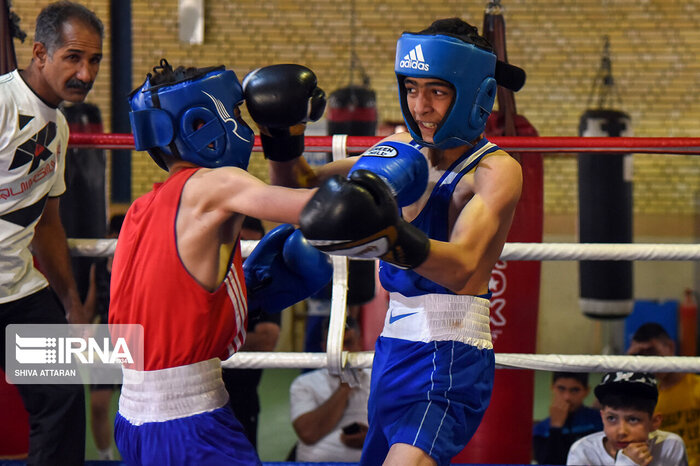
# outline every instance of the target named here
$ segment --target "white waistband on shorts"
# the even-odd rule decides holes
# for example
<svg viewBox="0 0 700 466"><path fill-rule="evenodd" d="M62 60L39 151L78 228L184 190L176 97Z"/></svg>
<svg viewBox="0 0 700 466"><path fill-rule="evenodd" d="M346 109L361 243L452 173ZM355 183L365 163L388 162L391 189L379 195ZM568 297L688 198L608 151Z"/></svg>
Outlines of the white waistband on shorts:
<svg viewBox="0 0 700 466"><path fill-rule="evenodd" d="M150 422L159 422L186 417L220 408L228 402L228 395L221 376L221 360L216 358L194 364L150 371L136 371L132 369L123 368L123 382L119 404L119 413L133 425L139 425ZM142 383L134 383L142 379Z"/></svg>
<svg viewBox="0 0 700 466"><path fill-rule="evenodd" d="M383 329L382 336L407 340L424 342L449 340L462 342L476 347L480 349L492 349L489 312L490 303L487 299L470 295L430 294L412 297L407 297L392 291Z"/></svg>

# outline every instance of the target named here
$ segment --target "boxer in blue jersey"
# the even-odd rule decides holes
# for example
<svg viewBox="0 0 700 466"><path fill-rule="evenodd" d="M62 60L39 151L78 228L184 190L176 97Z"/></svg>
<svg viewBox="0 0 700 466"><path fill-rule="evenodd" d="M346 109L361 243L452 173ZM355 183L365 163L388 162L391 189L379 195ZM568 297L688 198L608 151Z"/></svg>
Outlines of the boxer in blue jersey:
<svg viewBox="0 0 700 466"><path fill-rule="evenodd" d="M522 176L518 162L482 136L486 121L491 111L498 84L517 91L524 83L524 71L498 61L490 45L473 27L458 18L439 20L420 33L404 33L398 41L395 66L401 107L409 132L390 136L358 158L350 158L312 170L302 158L270 161L271 181L286 185L315 184L321 186L299 216L302 231L311 244L328 253L363 258L379 258L381 283L391 294L383 332L376 343L369 404L369 425L361 465L445 465L465 446L477 428L488 405L493 384L494 358L489 325L489 278L504 245L521 192ZM275 123L273 117L254 119L263 129Z"/></svg>

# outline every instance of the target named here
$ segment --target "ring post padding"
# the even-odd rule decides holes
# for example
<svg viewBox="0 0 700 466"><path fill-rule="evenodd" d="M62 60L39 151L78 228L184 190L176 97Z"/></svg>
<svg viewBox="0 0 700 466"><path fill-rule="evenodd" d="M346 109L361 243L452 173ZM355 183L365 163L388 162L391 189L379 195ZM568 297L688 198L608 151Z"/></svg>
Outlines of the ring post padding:
<svg viewBox="0 0 700 466"><path fill-rule="evenodd" d="M333 276L331 300L331 310L327 340L327 347L328 369L331 375L340 376L347 356L347 352L343 353L343 343L346 317L348 282L348 259L344 256L331 256L333 264Z"/></svg>
<svg viewBox="0 0 700 466"><path fill-rule="evenodd" d="M341 160L347 157L347 141L348 135L341 134L337 134L332 136L332 155L333 161Z"/></svg>

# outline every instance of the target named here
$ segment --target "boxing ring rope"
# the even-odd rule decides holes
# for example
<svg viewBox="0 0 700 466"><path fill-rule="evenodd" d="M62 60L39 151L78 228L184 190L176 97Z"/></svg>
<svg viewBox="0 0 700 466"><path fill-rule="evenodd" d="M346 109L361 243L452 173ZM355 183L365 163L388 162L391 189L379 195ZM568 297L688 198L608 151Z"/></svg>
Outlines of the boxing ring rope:
<svg viewBox="0 0 700 466"><path fill-rule="evenodd" d="M221 364L228 368L285 368L294 369L327 367L334 374L344 376L345 370L371 367L373 355L371 351L351 353L342 350L347 291L347 261L345 257L333 256L334 267L331 312L326 353L280 352L267 353L255 352L239 352ZM506 243L500 260L541 260L556 261L601 260L673 261L700 260L700 244L640 244L518 243ZM585 372L604 372L610 370L622 370L656 372L700 372L700 357L614 356L496 353L496 368L525 369L552 371ZM113 254L117 239L68 239L72 255L91 257L105 257ZM257 241L241 241L242 257L247 257L257 244Z"/></svg>
<svg viewBox="0 0 700 466"><path fill-rule="evenodd" d="M345 322L347 291L347 258L334 256L331 312L326 353L280 352L240 352L221 363L224 368L324 368L346 380L352 379L352 370L371 367L374 352L352 352L342 351ZM700 244L659 244L506 243L500 259L505 261L520 260L576 261L580 260L669 261L700 260ZM615 370L654 372L700 372L700 357L617 356L496 353L496 368L578 372L603 372ZM559 153L575 152L612 153L644 153L700 155L700 138L576 137L493 137L491 141L506 150L516 152ZM306 152L331 152L334 160L346 157L348 152L360 152L379 142L382 138L337 135L333 136L307 136L305 140ZM69 143L73 148L96 147L107 149L133 149L133 138L131 134L72 134ZM114 254L116 239L69 239L71 254L79 256L104 257ZM258 241L241 241L242 256L247 257ZM254 150L261 151L260 140L256 137Z"/></svg>
<svg viewBox="0 0 700 466"><path fill-rule="evenodd" d="M590 153L645 153L691 155L700 155L700 138L619 137L492 137L488 139L505 150L514 152L567 153L585 152ZM361 152L380 141L381 137L334 135L336 136L305 136L305 152L332 152L335 146L344 146L346 152ZM133 135L115 133L107 134L75 133L70 136L69 145L74 148L93 148L134 150ZM256 135L254 151L262 151L260 140Z"/></svg>
<svg viewBox="0 0 700 466"><path fill-rule="evenodd" d="M700 372L700 357L673 356L675 357L649 356L602 355L523 354L516 353L495 353L496 367L500 369L527 369L545 371L588 372L603 372L615 370L651 372ZM264 353L242 352L236 354L221 364L227 368L282 368L295 369L328 367L331 356L324 353ZM351 353L344 352L345 365L344 370L352 369L371 368L373 356L373 351Z"/></svg>
<svg viewBox="0 0 700 466"><path fill-rule="evenodd" d="M506 243L499 259L506 261L514 260L529 261L533 260L556 261L604 260L623 261L685 261L700 260L700 244L616 243ZM71 255L89 257L107 257L113 255L116 245L117 239L68 239ZM243 257L247 257L257 244L257 241L241 240L241 249Z"/></svg>

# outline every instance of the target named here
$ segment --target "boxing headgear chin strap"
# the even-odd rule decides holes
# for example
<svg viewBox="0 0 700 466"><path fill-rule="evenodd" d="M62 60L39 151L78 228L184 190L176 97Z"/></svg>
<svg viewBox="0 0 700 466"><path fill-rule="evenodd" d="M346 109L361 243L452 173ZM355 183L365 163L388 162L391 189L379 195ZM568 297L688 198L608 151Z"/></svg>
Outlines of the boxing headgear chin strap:
<svg viewBox="0 0 700 466"><path fill-rule="evenodd" d="M405 33L398 39L395 66L402 112L410 133L418 143L425 146L446 149L472 143L484 130L496 96L497 84L494 76L497 58L495 54L451 36ZM438 78L451 84L455 90L455 97L448 112L437 127L432 144L423 140L418 125L409 111L404 83L405 77L426 78Z"/></svg>
<svg viewBox="0 0 700 466"><path fill-rule="evenodd" d="M149 75L143 85L131 93L129 100L131 111L129 115L135 142L135 150L147 150L156 163L163 169L168 169L155 147L171 156L208 168L231 166L247 169L254 140L254 133L243 121L233 116L235 107L243 101L242 88L234 72L218 68L204 74L173 83L151 86Z"/></svg>

